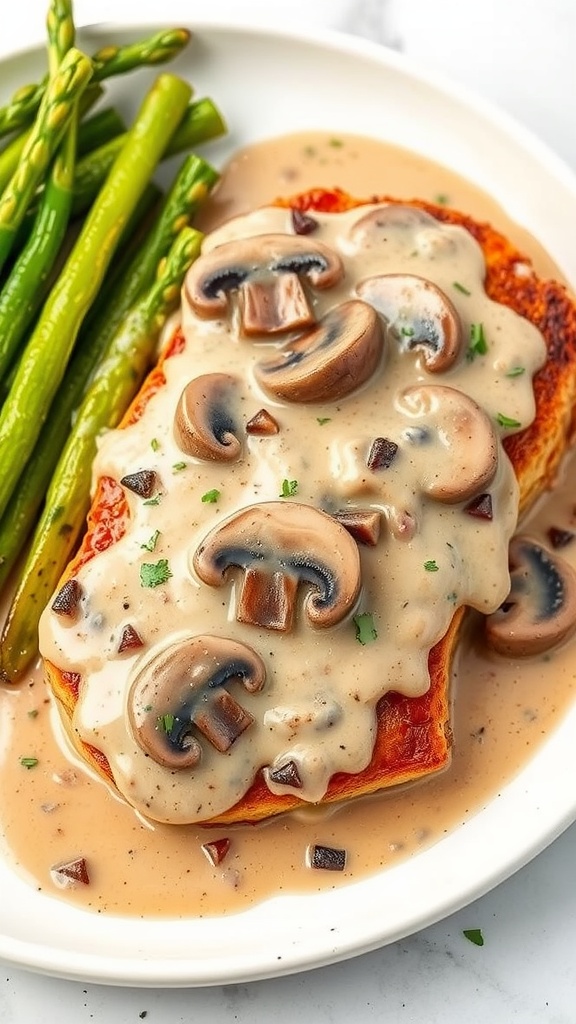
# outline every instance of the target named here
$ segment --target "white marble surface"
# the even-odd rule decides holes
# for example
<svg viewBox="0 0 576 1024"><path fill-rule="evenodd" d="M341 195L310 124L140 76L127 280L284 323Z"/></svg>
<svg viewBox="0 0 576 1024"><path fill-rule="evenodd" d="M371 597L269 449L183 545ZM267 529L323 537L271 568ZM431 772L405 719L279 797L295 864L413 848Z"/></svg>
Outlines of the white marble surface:
<svg viewBox="0 0 576 1024"><path fill-rule="evenodd" d="M63 1024L122 1024L144 1020L150 1024L176 1024L189 1021L290 1024L296 1019L313 1024L346 1024L350 1021L441 1024L484 1024L488 1020L512 1024L572 1024L576 1021L574 959L576 928L576 829L574 825L535 861L472 906L410 938L348 962L290 978L200 990L115 989L42 977L8 967L0 970L0 1020L5 1024L28 1024L32 1021ZM359 34L401 48L421 64L447 74L505 108L532 129L576 170L576 128L574 119L576 10L573 0L484 0L476 3L447 0L241 0L245 18L267 23L308 22ZM18 45L24 35L41 37L46 0L23 0L10 4L10 22L3 11L0 54ZM76 0L77 21L86 22L128 15L134 8L133 0ZM210 0L213 18L223 20L238 3ZM481 949L463 938L465 928L482 928L486 943ZM139 14L158 13L157 2L138 0Z"/></svg>

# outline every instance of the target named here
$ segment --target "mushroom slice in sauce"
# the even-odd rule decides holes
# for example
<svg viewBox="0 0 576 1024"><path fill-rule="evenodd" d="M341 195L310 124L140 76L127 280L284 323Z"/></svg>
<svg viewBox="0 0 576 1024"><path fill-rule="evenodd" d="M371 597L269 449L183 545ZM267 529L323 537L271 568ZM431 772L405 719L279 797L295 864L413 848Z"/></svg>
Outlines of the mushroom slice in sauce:
<svg viewBox="0 0 576 1024"><path fill-rule="evenodd" d="M201 759L202 750L197 733L202 734L217 751L224 753L254 721L253 716L238 703L225 687L238 679L249 693L259 692L265 684L266 671L261 658L247 645L224 637L201 635L176 641L156 655L141 668L131 685L128 698L128 717L135 737L140 747L160 765L173 770L195 767Z"/></svg>
<svg viewBox="0 0 576 1024"><path fill-rule="evenodd" d="M422 351L426 369L433 373L444 372L452 366L463 350L462 327L459 315L454 305L445 293L431 281L419 276L410 274L386 274L369 278L358 285L357 292L361 299L369 303L381 314L394 334L401 351Z"/></svg>
<svg viewBox="0 0 576 1024"><path fill-rule="evenodd" d="M381 358L383 347L383 336L379 318L370 305L355 299L331 309L317 325L282 347L273 357L257 363L254 370L257 381L267 391L277 397L294 402L324 402L337 400L349 394L367 381L375 371Z"/></svg>
<svg viewBox="0 0 576 1024"><path fill-rule="evenodd" d="M193 556L193 567L199 578L210 586L222 586L230 567L236 567L243 572L236 611L237 621L279 631L290 631L294 621L298 586L302 583L313 588L303 604L310 626L324 628L338 624L353 608L361 591L360 562L357 545L345 528L329 515L311 506L299 503L270 502L253 505L234 514L207 535Z"/></svg>
<svg viewBox="0 0 576 1024"><path fill-rule="evenodd" d="M236 380L232 375L221 373L202 374L188 383L181 394L177 407L174 422L174 437L180 449L187 454L208 461L232 462L238 459L241 453L241 444L235 432L235 425L230 410L230 402Z"/></svg>
<svg viewBox="0 0 576 1024"><path fill-rule="evenodd" d="M237 291L239 296L242 331L246 336L277 334L311 325L316 321L301 280L304 276L314 288L323 289L336 285L343 277L344 269L339 255L320 241L297 235L266 234L224 243L198 259L187 274L184 287L184 297L196 314L206 319L218 318L225 314L230 293Z"/></svg>
<svg viewBox="0 0 576 1024"><path fill-rule="evenodd" d="M352 227L350 234L351 241L359 247L364 248L370 248L381 245L386 242L391 230L402 230L414 233L422 229L436 228L441 229L441 223L425 211L413 206L405 206L399 203L391 203L386 205L381 205L361 215Z"/></svg>
<svg viewBox="0 0 576 1024"><path fill-rule="evenodd" d="M551 553L530 537L516 536L510 543L511 591L504 605L486 618L485 629L488 645L501 654L513 657L539 654L561 642L576 628L576 573L568 563L559 556Z"/></svg>
<svg viewBox="0 0 576 1024"><path fill-rule="evenodd" d="M423 492L435 500L449 504L465 501L486 490L495 476L498 463L498 440L493 426L488 416L473 399L453 388L437 385L422 385L406 389L400 397L400 404L411 418L422 421L428 430L415 442L411 452L413 458L419 461L420 482ZM442 450L434 452L435 443L442 445Z"/></svg>

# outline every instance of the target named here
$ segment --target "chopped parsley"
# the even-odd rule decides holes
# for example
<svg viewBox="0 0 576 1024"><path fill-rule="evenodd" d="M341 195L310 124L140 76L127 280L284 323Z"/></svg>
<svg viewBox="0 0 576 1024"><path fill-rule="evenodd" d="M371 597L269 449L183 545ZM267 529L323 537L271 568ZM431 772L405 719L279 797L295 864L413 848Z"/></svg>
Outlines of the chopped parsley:
<svg viewBox="0 0 576 1024"><path fill-rule="evenodd" d="M31 769L38 765L38 758L30 756L24 756L20 758L20 764L27 769Z"/></svg>
<svg viewBox="0 0 576 1024"><path fill-rule="evenodd" d="M34 719L38 716L39 712L38 709L34 708L35 709L30 709L27 713L27 714L30 719Z"/></svg>
<svg viewBox="0 0 576 1024"><path fill-rule="evenodd" d="M509 370L506 374L506 378L514 378L519 376L525 373L525 367L521 366L516 366Z"/></svg>
<svg viewBox="0 0 576 1024"><path fill-rule="evenodd" d="M156 452L158 451L160 447L160 443L157 438L152 438L150 445L153 451Z"/></svg>
<svg viewBox="0 0 576 1024"><path fill-rule="evenodd" d="M161 492L155 496L144 501L142 505L149 506L155 506L159 505L162 497Z"/></svg>
<svg viewBox="0 0 576 1024"><path fill-rule="evenodd" d="M365 645L370 643L376 640L378 636L377 630L376 630L372 613L366 612L355 615L353 620L356 628L356 639L360 644Z"/></svg>
<svg viewBox="0 0 576 1024"><path fill-rule="evenodd" d="M171 713L167 713L158 717L158 724L159 728L167 734L171 732L174 727L175 721L175 716Z"/></svg>
<svg viewBox="0 0 576 1024"><path fill-rule="evenodd" d="M471 361L479 355L484 355L489 351L484 332L484 328L482 323L472 323L470 327L470 343L467 354L468 359Z"/></svg>
<svg viewBox="0 0 576 1024"><path fill-rule="evenodd" d="M218 489L212 489L202 494L201 501L204 503L217 503L220 497L221 493Z"/></svg>
<svg viewBox="0 0 576 1024"><path fill-rule="evenodd" d="M409 326L403 325L400 330L401 335L405 337L413 337L415 333L415 329Z"/></svg>
<svg viewBox="0 0 576 1024"><path fill-rule="evenodd" d="M298 490L298 480L289 480L285 478L282 482L282 488L279 497L287 497L292 496L296 494Z"/></svg>
<svg viewBox="0 0 576 1024"><path fill-rule="evenodd" d="M317 420L318 424L322 426L331 421L331 417L317 417Z"/></svg>
<svg viewBox="0 0 576 1024"><path fill-rule="evenodd" d="M342 140L338 138L331 138L329 141L329 145L334 148L341 148L344 144Z"/></svg>
<svg viewBox="0 0 576 1024"><path fill-rule="evenodd" d="M424 562L424 569L428 572L434 572L439 571L439 567L436 561L432 559L433 560L428 560Z"/></svg>
<svg viewBox="0 0 576 1024"><path fill-rule="evenodd" d="M158 539L160 535L160 531L156 530L147 542L140 545L142 549L144 549L150 552L153 552L156 546Z"/></svg>
<svg viewBox="0 0 576 1024"><path fill-rule="evenodd" d="M440 193L435 196L435 202L439 205L447 205L449 201L448 194Z"/></svg>
<svg viewBox="0 0 576 1024"><path fill-rule="evenodd" d="M463 285L459 281L454 281L453 284L454 289L455 289L463 295L470 296L471 294L470 290Z"/></svg>
<svg viewBox="0 0 576 1024"><path fill-rule="evenodd" d="M501 413L497 413L496 418L499 425L504 428L516 428L521 427L521 423L517 420L506 416L506 415Z"/></svg>
<svg viewBox="0 0 576 1024"><path fill-rule="evenodd" d="M174 464L173 464L172 468L174 472L180 472L186 469L187 464L185 462L181 461Z"/></svg>
<svg viewBox="0 0 576 1024"><path fill-rule="evenodd" d="M142 587L150 588L154 588L165 583L172 575L167 559L161 559L155 563L143 563L140 567L140 581Z"/></svg>
<svg viewBox="0 0 576 1024"><path fill-rule="evenodd" d="M464 937L474 944L478 946L484 946L484 938L481 929L467 929L463 931Z"/></svg>

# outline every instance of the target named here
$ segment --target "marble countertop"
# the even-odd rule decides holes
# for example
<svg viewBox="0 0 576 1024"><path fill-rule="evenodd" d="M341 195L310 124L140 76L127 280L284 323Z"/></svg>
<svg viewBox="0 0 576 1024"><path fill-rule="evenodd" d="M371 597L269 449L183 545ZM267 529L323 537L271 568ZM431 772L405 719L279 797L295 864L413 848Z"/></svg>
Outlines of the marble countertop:
<svg viewBox="0 0 576 1024"><path fill-rule="evenodd" d="M0 1021L23 1024L36 1020L66 1024L124 1024L146 1019L146 1024L174 1024L191 1021L288 1024L296 1019L317 1024L344 1024L349 1021L441 1024L484 1024L488 1020L513 1024L575 1024L574 946L576 933L576 824L526 867L469 907L411 937L345 963L278 980L194 990L120 989L47 978L5 966L0 981ZM425 67L439 70L501 106L534 131L576 170L576 133L572 103L576 90L576 64L572 46L576 35L576 7L571 0L549 0L545 5L532 0L486 0L475 4L445 0L241 0L246 20L278 24L303 21L361 35L401 49ZM47 0L23 0L10 6L10 24L3 24L0 51L7 52L30 34L30 23L37 21L39 38ZM77 0L75 7L79 24L133 12L133 0ZM233 0L211 0L211 13L217 21L238 8ZM462 935L467 928L482 928L485 946L475 946ZM139 14L158 14L157 4L139 0Z"/></svg>

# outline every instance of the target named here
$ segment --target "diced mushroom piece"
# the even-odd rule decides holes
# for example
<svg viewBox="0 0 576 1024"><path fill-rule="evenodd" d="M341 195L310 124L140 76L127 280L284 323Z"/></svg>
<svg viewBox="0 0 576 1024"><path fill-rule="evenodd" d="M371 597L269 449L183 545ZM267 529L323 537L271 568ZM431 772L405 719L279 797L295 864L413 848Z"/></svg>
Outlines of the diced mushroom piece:
<svg viewBox="0 0 576 1024"><path fill-rule="evenodd" d="M271 436L278 433L280 428L276 419L264 408L255 413L246 424L246 432L251 435L262 436Z"/></svg>
<svg viewBox="0 0 576 1024"><path fill-rule="evenodd" d="M235 432L236 428L230 409L231 399L236 382L232 375L221 373L208 373L195 378L188 383L181 394L176 411L174 422L174 437L180 449L187 454L206 461L216 461L231 462L237 460L241 453L241 444Z"/></svg>
<svg viewBox="0 0 576 1024"><path fill-rule="evenodd" d="M262 660L248 645L226 638L208 635L201 635L177 641L158 653L140 669L131 685L128 698L128 717L136 740L141 748L160 765L173 770L195 767L200 762L202 751L198 737L200 733L218 751L224 753L254 721L253 716L241 706L225 687L238 679L249 693L257 693L264 686L266 671Z"/></svg>
<svg viewBox="0 0 576 1024"><path fill-rule="evenodd" d="M485 627L488 645L501 654L512 657L523 657L542 653L566 639L576 628L576 573L564 559L549 552L537 542L526 536L514 537L510 545L511 591L502 607L487 617Z"/></svg>
<svg viewBox="0 0 576 1024"><path fill-rule="evenodd" d="M304 611L313 628L326 628L337 624L353 609L360 591L360 563L357 545L345 528L329 515L311 506L299 503L268 502L254 505L237 512L209 533L193 555L193 566L199 578L210 586L221 586L234 566L243 572L236 611L237 621L279 631L290 631L294 621L298 586L306 583L311 589L304 602Z"/></svg>
<svg viewBox="0 0 576 1024"><path fill-rule="evenodd" d="M73 887L78 884L89 885L90 881L86 859L83 857L79 857L72 860L60 863L53 866L50 870L50 874L53 881L61 888Z"/></svg>
<svg viewBox="0 0 576 1024"><path fill-rule="evenodd" d="M375 371L380 361L383 348L383 337L379 318L371 306L356 300L338 306L328 312L316 326L285 345L272 357L257 363L254 370L257 381L264 389L276 397L293 402L325 402L341 399L365 383Z"/></svg>
<svg viewBox="0 0 576 1024"><path fill-rule="evenodd" d="M184 296L196 314L205 319L219 318L225 314L230 293L238 291L242 329L245 336L273 335L309 326L316 321L301 280L304 276L315 289L330 288L339 282L344 272L339 255L320 241L297 235L269 234L224 243L198 259L189 270L185 281Z"/></svg>
<svg viewBox="0 0 576 1024"><path fill-rule="evenodd" d="M474 400L456 389L437 385L423 385L406 389L401 395L400 406L414 419L424 421L428 429L425 444L415 443L412 449L413 459L418 460L421 486L424 493L438 501L450 504L466 501L487 489L496 474L498 462L498 441L493 425L487 415ZM435 460L433 446L437 442L443 447Z"/></svg>
<svg viewBox="0 0 576 1024"><path fill-rule="evenodd" d="M211 864L215 867L221 864L229 852L231 845L231 840L227 837L223 837L218 839L207 842L201 845L201 849Z"/></svg>
<svg viewBox="0 0 576 1024"><path fill-rule="evenodd" d="M358 542L375 547L379 540L381 524L381 512L374 509L350 508L333 511L332 515L351 535Z"/></svg>
<svg viewBox="0 0 576 1024"><path fill-rule="evenodd" d="M370 304L381 314L396 337L400 351L422 351L426 369L433 373L442 373L452 366L463 350L462 324L459 315L454 305L445 293L432 282L420 276L408 274L386 274L369 278L357 285L357 293L362 299Z"/></svg>
<svg viewBox="0 0 576 1024"><path fill-rule="evenodd" d="M64 583L55 596L51 606L53 611L58 615L75 619L77 615L83 595L83 589L78 580L74 578L70 578Z"/></svg>

